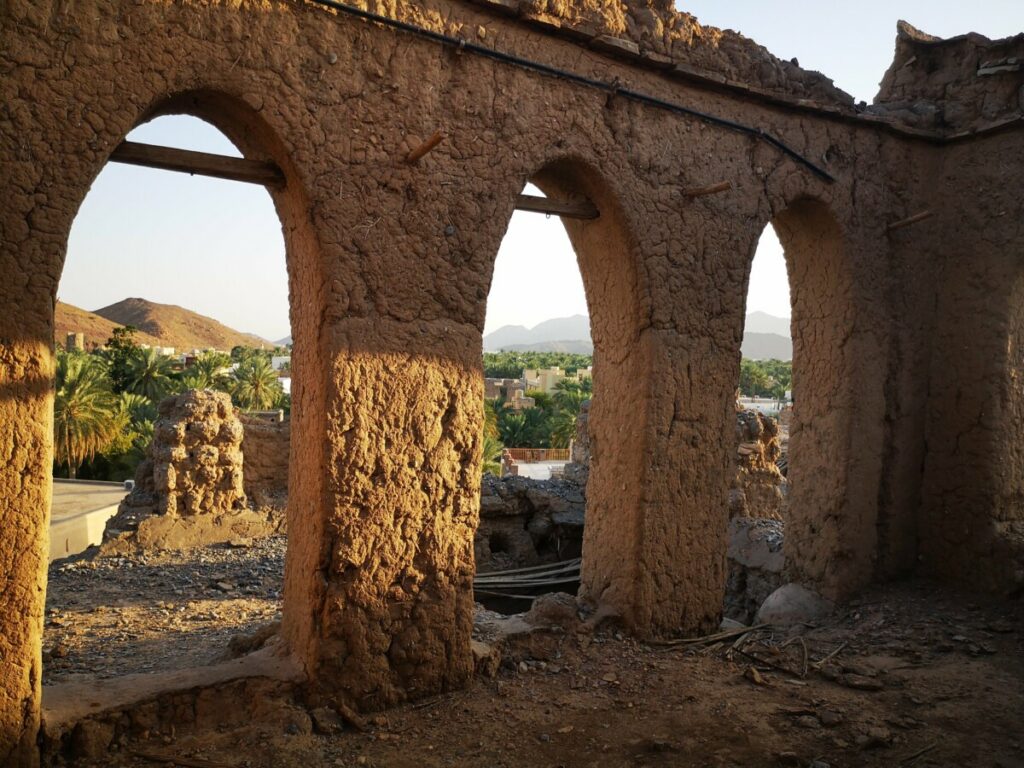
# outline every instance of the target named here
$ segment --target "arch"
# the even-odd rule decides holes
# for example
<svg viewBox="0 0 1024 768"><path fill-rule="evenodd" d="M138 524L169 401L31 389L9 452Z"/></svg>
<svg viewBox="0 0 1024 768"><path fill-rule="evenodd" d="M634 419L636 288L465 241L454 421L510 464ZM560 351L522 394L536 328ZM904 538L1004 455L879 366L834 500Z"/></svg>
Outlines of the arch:
<svg viewBox="0 0 1024 768"><path fill-rule="evenodd" d="M789 441L788 495L785 548L788 565L796 579L810 583L832 598L846 593L870 579L875 550L874 499L870 493L858 492L850 476L858 462L854 438L858 366L853 358L856 311L852 275L839 222L828 204L815 198L801 197L784 206L771 220L785 255L791 298L791 335L793 347L793 411ZM748 285L753 256L751 251L744 285Z"/></svg>
<svg viewBox="0 0 1024 768"><path fill-rule="evenodd" d="M644 564L644 465L649 399L645 391L653 355L642 334L648 323L635 245L625 216L611 185L591 164L574 156L551 160L522 181L533 183L552 199L590 199L601 213L597 220L563 219L581 274L589 312L594 352L594 397L589 414L590 458L580 595L586 600L610 606L627 622L641 627L650 621L651 606L646 604L640 573Z"/></svg>
<svg viewBox="0 0 1024 768"><path fill-rule="evenodd" d="M315 414L322 413L325 389L319 351L323 297L319 242L310 220L306 190L282 140L262 117L239 97L211 90L198 90L161 99L133 117L122 112L96 115L104 127L94 143L104 151L80 151L72 170L63 177L63 196L55 205L47 227L33 228L22 245L27 258L35 260L28 285L10 304L19 310L18 338L6 338L0 354L17 363L5 389L0 421L16 427L25 456L17 458L23 489L16 502L3 505L10 514L20 516L21 524L11 527L3 545L19 553L11 569L23 583L35 585L30 593L19 590L13 596L18 614L28 617L18 636L11 636L2 649L22 671L19 689L25 703L25 719L20 723L0 722L0 753L18 739L17 749L28 752L35 741L41 691L39 663L52 474L52 419L55 364L53 344L55 299L72 223L92 184L114 150L131 128L165 114L189 114L207 121L231 139L247 158L273 161L282 168L287 182L281 190L269 190L283 228L288 274L291 325L295 342L293 354L293 450L289 473L289 545L286 563L283 632L300 659L312 649L313 619L307 604L316 593L309 583L315 572L309 561L319 562L322 495L323 423ZM296 525L297 510L303 510L302 525Z"/></svg>

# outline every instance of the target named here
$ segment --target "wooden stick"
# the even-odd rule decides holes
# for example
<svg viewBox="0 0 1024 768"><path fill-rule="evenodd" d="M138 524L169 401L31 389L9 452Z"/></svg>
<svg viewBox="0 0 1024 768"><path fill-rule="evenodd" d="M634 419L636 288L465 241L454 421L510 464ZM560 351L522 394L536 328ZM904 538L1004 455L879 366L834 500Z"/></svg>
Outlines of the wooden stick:
<svg viewBox="0 0 1024 768"><path fill-rule="evenodd" d="M933 743L902 759L901 764L911 765L917 761L921 757L933 750L939 745L939 742L933 742Z"/></svg>
<svg viewBox="0 0 1024 768"><path fill-rule="evenodd" d="M848 645L848 641L844 641L834 650L820 660L813 663L813 667L818 670L822 669L823 665L836 656Z"/></svg>
<svg viewBox="0 0 1024 768"><path fill-rule="evenodd" d="M931 210L926 210L891 224L887 227L887 231L890 232L906 227L930 218L933 214Z"/></svg>
<svg viewBox="0 0 1024 768"><path fill-rule="evenodd" d="M437 130L424 142L419 146L411 151L406 158L406 162L410 164L415 164L424 156L435 148L445 137L441 131Z"/></svg>
<svg viewBox="0 0 1024 768"><path fill-rule="evenodd" d="M709 186L684 190L682 194L686 197L693 198L717 194L729 190L733 187L730 181L724 181L719 183Z"/></svg>
<svg viewBox="0 0 1024 768"><path fill-rule="evenodd" d="M768 626L768 624L760 624L749 627L743 627L724 631L700 637L671 640L648 640L647 644L656 646L671 647L705 644L733 638L739 635L743 635Z"/></svg>
<svg viewBox="0 0 1024 768"><path fill-rule="evenodd" d="M231 765L226 763L212 761L196 758L189 758L185 757L164 755L134 749L128 751L135 756L153 762L183 766L185 768L235 768Z"/></svg>
<svg viewBox="0 0 1024 768"><path fill-rule="evenodd" d="M114 162L258 184L275 188L284 188L285 176L279 167L272 163L153 145L124 141L114 150L109 159Z"/></svg>
<svg viewBox="0 0 1024 768"><path fill-rule="evenodd" d="M587 220L599 218L599 211L590 201L576 202L554 200L550 198L528 195L519 195L515 206L517 210L554 215L565 218L571 218Z"/></svg>

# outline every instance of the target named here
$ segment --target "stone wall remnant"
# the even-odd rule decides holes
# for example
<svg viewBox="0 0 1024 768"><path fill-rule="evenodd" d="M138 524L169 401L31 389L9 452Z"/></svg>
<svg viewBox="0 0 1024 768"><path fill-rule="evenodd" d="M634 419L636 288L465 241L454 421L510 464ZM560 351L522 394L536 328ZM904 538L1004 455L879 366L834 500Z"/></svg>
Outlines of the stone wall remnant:
<svg viewBox="0 0 1024 768"><path fill-rule="evenodd" d="M243 484L246 496L258 501L268 496L286 494L288 489L288 479L291 444L291 420L287 418L280 420L271 420L242 413L239 417L243 427L241 449L243 456Z"/></svg>
<svg viewBox="0 0 1024 768"><path fill-rule="evenodd" d="M784 520L786 481L776 463L782 454L778 425L775 419L754 409L744 410L738 409L736 413L736 472L729 495L729 516Z"/></svg>
<svg viewBox="0 0 1024 768"><path fill-rule="evenodd" d="M156 514L185 517L202 514L216 514L245 509L246 503L243 481L243 461L242 452L243 426L236 414L229 395L214 390L190 390L168 398L159 403L153 438L137 471L130 505L151 504Z"/></svg>
<svg viewBox="0 0 1024 768"><path fill-rule="evenodd" d="M115 555L128 550L187 549L224 541L237 541L263 537L281 531L284 526L283 511L272 508L259 511L249 509L244 489L243 426L227 394L211 390L190 390L167 398L159 404L153 438L137 470L134 488L123 500L116 514L108 520L100 553L104 555ZM259 494L268 493L263 485L256 488Z"/></svg>

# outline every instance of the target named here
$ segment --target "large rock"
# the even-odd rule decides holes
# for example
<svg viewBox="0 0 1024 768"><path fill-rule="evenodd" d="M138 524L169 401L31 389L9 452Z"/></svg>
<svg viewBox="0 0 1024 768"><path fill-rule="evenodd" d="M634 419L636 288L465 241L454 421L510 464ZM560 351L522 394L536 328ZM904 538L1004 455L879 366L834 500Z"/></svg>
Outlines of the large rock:
<svg viewBox="0 0 1024 768"><path fill-rule="evenodd" d="M784 526L782 521L765 519L733 518L730 522L727 555L728 575L723 613L728 618L749 624L765 599L783 584L783 570L785 562L783 550Z"/></svg>
<svg viewBox="0 0 1024 768"><path fill-rule="evenodd" d="M775 590L762 604L755 619L755 623L763 623L778 626L789 626L802 623L816 623L828 617L834 608L833 604L816 593L799 584L789 583Z"/></svg>

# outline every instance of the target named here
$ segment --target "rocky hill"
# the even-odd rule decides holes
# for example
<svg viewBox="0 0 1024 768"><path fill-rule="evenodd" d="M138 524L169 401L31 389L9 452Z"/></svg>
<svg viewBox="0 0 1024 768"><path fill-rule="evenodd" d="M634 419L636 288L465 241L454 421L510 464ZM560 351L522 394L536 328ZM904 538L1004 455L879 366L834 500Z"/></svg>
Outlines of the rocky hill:
<svg viewBox="0 0 1024 768"><path fill-rule="evenodd" d="M213 319L175 305L160 304L139 298L128 298L91 313L68 304L58 303L56 318L56 339L62 345L68 332L84 332L87 348L104 343L116 326L131 325L138 329L137 341L142 344L173 347L178 351L213 348L226 351L235 346L272 347L272 343L255 335L239 332Z"/></svg>
<svg viewBox="0 0 1024 768"><path fill-rule="evenodd" d="M119 324L93 313L63 302L58 301L55 312L55 341L64 348L67 333L83 333L87 350L104 345ZM136 336L137 343L153 346L162 346L161 340L140 331Z"/></svg>

